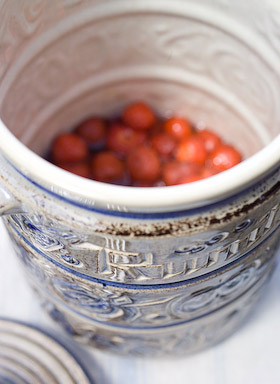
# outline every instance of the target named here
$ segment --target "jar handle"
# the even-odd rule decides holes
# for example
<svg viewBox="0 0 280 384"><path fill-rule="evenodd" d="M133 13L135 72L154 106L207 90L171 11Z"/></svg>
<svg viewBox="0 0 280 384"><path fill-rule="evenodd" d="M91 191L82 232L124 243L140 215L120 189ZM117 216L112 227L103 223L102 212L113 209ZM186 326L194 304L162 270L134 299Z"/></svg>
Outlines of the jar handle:
<svg viewBox="0 0 280 384"><path fill-rule="evenodd" d="M2 185L4 184L0 184L0 216L8 215L18 213L22 213L23 209L21 203Z"/></svg>

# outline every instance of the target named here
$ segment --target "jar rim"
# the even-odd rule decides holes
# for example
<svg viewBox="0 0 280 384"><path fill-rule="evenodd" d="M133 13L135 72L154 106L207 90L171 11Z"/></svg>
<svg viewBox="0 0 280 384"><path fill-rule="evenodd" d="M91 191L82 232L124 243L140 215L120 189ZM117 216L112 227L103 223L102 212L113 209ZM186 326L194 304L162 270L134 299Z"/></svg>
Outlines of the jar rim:
<svg viewBox="0 0 280 384"><path fill-rule="evenodd" d="M78 201L90 206L121 212L167 212L203 206L229 197L255 184L280 164L280 135L258 152L234 167L217 175L202 180L187 184L172 186L145 188L114 185L86 179L68 172L55 166L32 151L17 139L0 119L0 149L5 158L24 175L32 181L50 191L56 191L57 195L65 196L74 201Z"/></svg>

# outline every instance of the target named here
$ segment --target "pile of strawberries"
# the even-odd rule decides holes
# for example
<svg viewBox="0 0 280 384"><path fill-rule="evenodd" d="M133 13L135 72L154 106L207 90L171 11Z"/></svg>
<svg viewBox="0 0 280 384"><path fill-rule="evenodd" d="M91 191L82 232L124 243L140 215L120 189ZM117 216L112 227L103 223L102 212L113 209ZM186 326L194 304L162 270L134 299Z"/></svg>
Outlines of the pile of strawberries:
<svg viewBox="0 0 280 384"><path fill-rule="evenodd" d="M68 171L83 177L103 182L129 186L148 187L177 185L192 182L206 178L235 166L242 160L240 152L232 146L226 143L216 134L208 129L196 130L187 119L175 116L165 120L159 118L149 106L142 102L138 102L127 106L118 119L111 120L98 117L89 118L76 127L72 133L61 134L54 139L50 152L50 159L56 165Z"/></svg>

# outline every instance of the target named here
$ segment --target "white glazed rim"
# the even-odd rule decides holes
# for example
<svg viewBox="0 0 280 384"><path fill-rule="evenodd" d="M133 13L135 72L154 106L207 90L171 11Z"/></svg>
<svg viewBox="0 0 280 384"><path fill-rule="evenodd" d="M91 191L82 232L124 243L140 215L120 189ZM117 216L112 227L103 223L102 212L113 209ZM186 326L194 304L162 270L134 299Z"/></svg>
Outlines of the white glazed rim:
<svg viewBox="0 0 280 384"><path fill-rule="evenodd" d="M18 140L7 128L0 119L0 146L1 150L10 163L32 181L50 191L74 201L77 201L86 205L108 209L115 211L146 212L169 212L175 209L181 209L200 206L223 199L255 183L280 163L280 134L263 149L238 165L227 171L206 179L188 184L176 186L151 188L142 188L113 185L90 180L74 175L55 166L33 152Z"/></svg>

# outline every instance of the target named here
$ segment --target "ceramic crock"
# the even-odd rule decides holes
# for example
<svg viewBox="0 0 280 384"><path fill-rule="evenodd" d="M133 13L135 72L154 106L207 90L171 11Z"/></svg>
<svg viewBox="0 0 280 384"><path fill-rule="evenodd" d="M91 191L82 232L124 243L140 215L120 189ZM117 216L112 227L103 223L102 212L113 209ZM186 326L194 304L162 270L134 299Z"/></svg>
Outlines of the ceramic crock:
<svg viewBox="0 0 280 384"><path fill-rule="evenodd" d="M190 353L213 344L230 334L240 325L255 305L275 266L279 235L280 213L279 204L280 172L280 46L279 41L280 11L276 1L184 0L60 0L51 3L47 0L1 0L0 5L0 211L28 278L44 307L66 330L80 341L116 352L143 355ZM242 151L245 160L231 170L202 181L174 187L140 188L116 186L84 179L57 168L43 159L49 144L58 132L64 132L89 115L114 116L128 103L135 100L145 100L159 114L166 116L175 113L189 118L200 127L209 126Z"/></svg>

